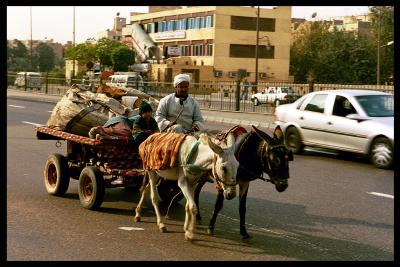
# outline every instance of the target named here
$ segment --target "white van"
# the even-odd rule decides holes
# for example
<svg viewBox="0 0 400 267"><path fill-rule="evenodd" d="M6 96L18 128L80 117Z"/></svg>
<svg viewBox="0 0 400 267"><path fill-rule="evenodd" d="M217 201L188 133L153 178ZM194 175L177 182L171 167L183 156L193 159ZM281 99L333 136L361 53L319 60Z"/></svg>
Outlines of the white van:
<svg viewBox="0 0 400 267"><path fill-rule="evenodd" d="M129 72L125 73L119 73L109 76L108 80L105 85L116 87L124 90L128 90L131 88L137 89L141 91L144 91L144 84L142 76L140 74L133 72Z"/></svg>
<svg viewBox="0 0 400 267"><path fill-rule="evenodd" d="M26 86L28 88L36 88L39 90L41 89L42 83L42 78L40 74L41 73L33 72L18 72L14 84L17 88L21 87L25 87L25 75L27 83Z"/></svg>

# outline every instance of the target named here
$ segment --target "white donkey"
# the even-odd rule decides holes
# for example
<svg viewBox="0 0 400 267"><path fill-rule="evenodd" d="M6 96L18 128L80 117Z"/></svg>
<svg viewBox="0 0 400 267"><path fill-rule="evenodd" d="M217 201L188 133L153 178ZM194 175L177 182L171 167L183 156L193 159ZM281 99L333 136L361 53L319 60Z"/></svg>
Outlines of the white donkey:
<svg viewBox="0 0 400 267"><path fill-rule="evenodd" d="M162 221L158 205L160 198L156 188L156 184L160 177L170 180L178 180L178 185L182 191L186 199L184 230L186 240L193 240L196 222L197 208L194 198L194 190L201 176L207 172L211 172L216 180L222 187L224 191L224 197L229 200L236 196L236 176L239 165L234 154L235 148L235 139L233 134L228 134L226 141L226 145L223 141L225 148L216 144L205 134L201 134L198 140L192 136L187 136L183 141L178 151L179 155L176 162L176 167L160 170L147 170L151 193L151 198L157 217L157 224L161 232L166 232L166 227ZM135 222L142 220L140 215L144 199L148 186L142 192L141 198L136 209ZM192 148L197 141L198 143L198 149L197 153L193 153ZM193 155L192 163L187 164L188 155Z"/></svg>

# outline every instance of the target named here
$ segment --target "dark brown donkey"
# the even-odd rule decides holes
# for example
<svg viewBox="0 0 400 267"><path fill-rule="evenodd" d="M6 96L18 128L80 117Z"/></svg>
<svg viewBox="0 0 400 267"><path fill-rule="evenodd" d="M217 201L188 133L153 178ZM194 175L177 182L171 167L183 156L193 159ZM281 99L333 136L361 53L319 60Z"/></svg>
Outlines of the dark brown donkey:
<svg viewBox="0 0 400 267"><path fill-rule="evenodd" d="M251 132L242 133L236 137L236 148L235 155L240 165L238 170L236 180L239 187L239 203L240 225L240 233L243 238L250 238L245 226L246 204L247 195L250 181L257 179L261 179L273 183L278 192L283 192L288 187L289 169L289 161L293 161L293 155L291 150L287 149L284 142L283 132L279 126L275 129L273 137L253 126ZM210 221L208 229L208 233L212 235L214 230L215 223L219 212L222 208L224 199L222 189L218 189L218 194L213 215ZM201 178L199 183L195 190L195 201L198 208L197 219L201 220L199 205L199 195L206 180ZM263 179L263 172L267 173L270 179ZM237 129L238 125L230 130Z"/></svg>

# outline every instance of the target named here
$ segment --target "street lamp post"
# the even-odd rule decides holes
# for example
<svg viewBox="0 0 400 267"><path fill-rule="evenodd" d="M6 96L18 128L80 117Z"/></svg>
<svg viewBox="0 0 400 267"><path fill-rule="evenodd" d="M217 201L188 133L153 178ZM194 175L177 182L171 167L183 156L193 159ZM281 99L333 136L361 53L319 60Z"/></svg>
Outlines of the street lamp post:
<svg viewBox="0 0 400 267"><path fill-rule="evenodd" d="M75 47L75 5L73 8L73 47ZM75 75L75 56L73 56L73 65L71 79L71 83L73 83L73 79Z"/></svg>
<svg viewBox="0 0 400 267"><path fill-rule="evenodd" d="M255 71L255 83L256 89L258 92L258 55L259 37L259 20L260 10L260 6L258 6L257 9L256 29L256 43L255 56L256 60Z"/></svg>
<svg viewBox="0 0 400 267"><path fill-rule="evenodd" d="M257 13L256 28L256 47L255 56L256 60L255 69L255 85L258 92L258 64L259 56L258 52L259 48L259 40L266 38L267 40L267 44L266 49L269 50L270 50L271 46L270 44L270 40L268 36L265 36L259 37L259 18L260 8L258 5L257 9Z"/></svg>
<svg viewBox="0 0 400 267"><path fill-rule="evenodd" d="M30 68L32 72L33 70L33 62L32 57L33 57L32 40L32 5L30 8Z"/></svg>
<svg viewBox="0 0 400 267"><path fill-rule="evenodd" d="M380 41L381 23L381 10L379 7L378 12L378 37L377 54L377 85L380 85Z"/></svg>

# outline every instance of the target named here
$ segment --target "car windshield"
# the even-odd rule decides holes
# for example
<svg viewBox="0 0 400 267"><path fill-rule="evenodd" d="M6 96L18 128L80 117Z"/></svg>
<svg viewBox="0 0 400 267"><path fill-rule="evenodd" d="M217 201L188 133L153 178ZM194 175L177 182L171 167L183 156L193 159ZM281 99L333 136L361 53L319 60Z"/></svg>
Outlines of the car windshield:
<svg viewBox="0 0 400 267"><path fill-rule="evenodd" d="M393 95L363 95L361 96L357 96L355 97L362 107L369 117L390 117L394 116L394 100Z"/></svg>

